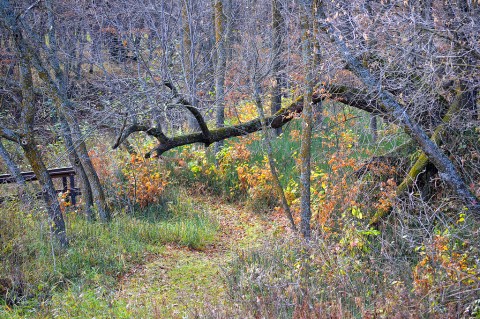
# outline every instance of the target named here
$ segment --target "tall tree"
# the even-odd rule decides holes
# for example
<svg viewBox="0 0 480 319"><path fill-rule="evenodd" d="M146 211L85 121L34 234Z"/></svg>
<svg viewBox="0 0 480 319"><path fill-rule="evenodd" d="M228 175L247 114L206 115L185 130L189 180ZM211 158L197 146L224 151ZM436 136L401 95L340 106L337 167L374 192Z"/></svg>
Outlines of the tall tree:
<svg viewBox="0 0 480 319"><path fill-rule="evenodd" d="M35 98L34 87L32 72L32 64L30 52L31 49L25 45L23 31L18 27L17 20L17 15L8 0L4 0L0 2L0 16L2 25L8 30L13 38L16 52L19 59L20 77L20 84L22 97L21 104L21 124L19 128L18 133L4 127L0 127L0 136L17 143L22 147L26 157L42 187L42 195L46 205L50 222L51 231L56 240L61 247L68 247L68 242L65 225L54 185L43 160L35 139L34 123L37 110Z"/></svg>
<svg viewBox="0 0 480 319"><path fill-rule="evenodd" d="M426 155L429 159L436 167L440 173L440 177L454 190L458 197L468 208L472 212L476 215L480 215L480 204L478 200L472 193L451 161L434 142L428 136L419 124L412 120L408 113L396 99L392 93L385 91L379 83L370 72L350 50L341 36L327 19L323 4L319 9L323 18L324 26L325 30L341 55L345 60L351 70L364 84L369 90L370 94L376 98L383 105L383 113L380 113L394 123L398 123Z"/></svg>
<svg viewBox="0 0 480 319"><path fill-rule="evenodd" d="M45 5L47 10L48 24L49 46L47 54L48 63L43 63L38 54L33 54L36 63L34 64L38 72L40 77L48 87L50 93L57 111L64 122L69 128L73 138L73 144L78 155L78 157L86 175L92 191L92 196L100 217L101 221L109 221L111 217L109 208L106 203L104 191L99 178L90 158L87 149L84 138L77 121L72 115L75 106L69 98L68 95L67 78L61 66L59 58L59 50L56 31L57 32L53 8L51 1L46 0ZM50 71L47 66L51 67Z"/></svg>
<svg viewBox="0 0 480 319"><path fill-rule="evenodd" d="M272 0L272 78L273 76L271 92L271 107L270 111L272 115L279 111L281 107L282 97L283 72L282 67L282 54L283 50L282 45L283 41L285 24L281 11L281 4L279 0ZM282 130L281 128L276 128L275 132L277 136L281 134Z"/></svg>
<svg viewBox="0 0 480 319"><path fill-rule="evenodd" d="M220 128L224 126L225 118L225 80L226 58L225 28L226 22L226 18L224 11L223 0L214 0L214 24L215 32L216 54L215 77L215 99L216 121L216 127ZM222 146L222 142L218 141L215 145L215 153L216 155Z"/></svg>
<svg viewBox="0 0 480 319"><path fill-rule="evenodd" d="M301 4L302 8L300 20L302 36L302 58L305 75L304 86L303 111L302 116L302 128L300 154L300 181L301 201L300 205L301 213L301 230L302 234L306 239L310 238L311 234L310 222L311 218L311 194L310 190L311 164L311 146L313 119L313 102L312 97L313 93L312 54L312 41L311 37L312 33L312 20L313 0L303 0Z"/></svg>

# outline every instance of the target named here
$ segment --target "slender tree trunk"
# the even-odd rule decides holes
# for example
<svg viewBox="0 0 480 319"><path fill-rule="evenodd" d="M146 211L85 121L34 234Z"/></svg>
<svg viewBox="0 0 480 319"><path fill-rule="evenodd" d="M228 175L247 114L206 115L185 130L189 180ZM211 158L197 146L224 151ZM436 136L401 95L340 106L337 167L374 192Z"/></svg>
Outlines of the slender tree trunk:
<svg viewBox="0 0 480 319"><path fill-rule="evenodd" d="M372 142L375 143L377 142L378 135L377 120L377 115L371 115L370 118L370 129L372 137Z"/></svg>
<svg viewBox="0 0 480 319"><path fill-rule="evenodd" d="M312 71L313 69L312 80L313 83L319 83L321 74L320 68L322 55L321 50L319 38L320 33L318 12L318 8L321 0L313 0L312 9L312 14L313 20L312 24L313 36L312 41L313 45ZM321 126L323 122L323 106L321 102L314 103L312 108L313 114L313 122L315 125L315 129L322 130Z"/></svg>
<svg viewBox="0 0 480 319"><path fill-rule="evenodd" d="M219 128L224 127L225 117L224 93L226 60L225 41L225 36L224 31L226 19L223 10L223 4L222 0L214 0L214 16L215 34L217 58L215 70L215 98L216 120L216 127ZM217 154L223 145L223 141L215 143L215 154Z"/></svg>
<svg viewBox="0 0 480 319"><path fill-rule="evenodd" d="M68 247L68 240L66 234L66 228L53 182L44 163L42 161L40 153L34 143L33 139L31 139L27 144L22 144L22 147L29 162L42 188L42 196L45 201L50 221L50 228L53 235L62 248Z"/></svg>
<svg viewBox="0 0 480 319"><path fill-rule="evenodd" d="M196 84L195 53L191 25L192 18L191 17L192 12L191 12L193 4L188 0L181 1L182 2L183 46L183 55L184 75L186 84L191 96L190 100L194 108L198 107L198 102L196 94L197 88ZM196 131L200 128L194 116L189 111L188 116L188 125L191 130Z"/></svg>
<svg viewBox="0 0 480 319"><path fill-rule="evenodd" d="M99 215L101 221L106 222L110 221L111 217L109 208L106 203L105 195L99 178L88 153L87 148L80 130L78 124L74 118L70 116L68 123L72 133L73 141L74 145L76 146L76 150L82 166L89 182L92 192L93 200ZM60 108L64 110L64 107Z"/></svg>
<svg viewBox="0 0 480 319"><path fill-rule="evenodd" d="M271 129L268 129L265 121L265 117L260 95L260 86L257 79L255 77L254 82L254 93L255 101L262 127L263 135L263 143L266 149L270 170L273 180L273 185L279 199L287 217L290 223L291 229L294 231L296 231L295 223L287 200L282 186L279 179L273 154L273 151L271 143L272 138L273 138Z"/></svg>
<svg viewBox="0 0 480 319"><path fill-rule="evenodd" d="M273 79L271 95L271 107L270 111L271 115L275 114L281 107L282 93L281 95L282 85L281 55L282 49L282 38L283 34L284 22L283 17L281 13L281 5L278 0L272 0L272 35L273 39L272 44L273 44L272 49L272 71ZM282 132L282 128L280 127L275 129L275 133L278 137Z"/></svg>
<svg viewBox="0 0 480 319"><path fill-rule="evenodd" d="M82 196L85 202L85 214L90 221L94 219L93 207L94 205L92 192L88 177L84 169L80 159L75 149L75 146L71 134L70 128L64 117L60 116L59 118L62 132L67 150L70 162L79 178L82 192Z"/></svg>
<svg viewBox="0 0 480 319"><path fill-rule="evenodd" d="M310 25L312 9L312 0L303 0L304 11L301 18L302 38L302 55L305 74L304 106L302 116L302 130L300 156L301 163L300 172L301 208L301 232L305 239L309 239L311 235L310 223L311 217L311 196L310 187L311 165L311 142L313 119L312 99L313 89L312 81L313 77L311 68L312 64L312 43L310 38L311 29Z"/></svg>

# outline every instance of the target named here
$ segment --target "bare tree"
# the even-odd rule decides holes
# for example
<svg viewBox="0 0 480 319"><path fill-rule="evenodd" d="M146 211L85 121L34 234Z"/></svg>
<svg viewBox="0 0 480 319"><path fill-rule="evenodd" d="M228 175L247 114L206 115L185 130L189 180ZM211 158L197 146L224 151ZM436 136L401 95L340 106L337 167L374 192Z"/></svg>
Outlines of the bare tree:
<svg viewBox="0 0 480 319"><path fill-rule="evenodd" d="M224 126L225 116L225 92L224 94L225 86L225 78L226 56L225 29L226 21L226 17L224 10L223 0L214 0L214 20L215 32L216 54L215 81L215 97L216 119L216 127L220 128ZM215 153L216 155L222 146L221 140L215 144Z"/></svg>
<svg viewBox="0 0 480 319"><path fill-rule="evenodd" d="M19 59L20 77L20 82L22 98L21 103L21 124L20 128L17 132L5 127L0 127L0 136L11 141L18 143L22 148L26 157L42 187L42 194L47 207L52 233L61 247L68 247L68 240L66 234L65 224L57 197L56 191L47 169L43 161L35 140L34 124L36 109L34 89L32 74L32 62L29 52L29 48L25 45L23 32L18 26L16 22L17 15L8 0L0 2L1 24L10 32L15 44L15 49Z"/></svg>
<svg viewBox="0 0 480 319"><path fill-rule="evenodd" d="M282 67L282 52L283 54L282 45L285 25L281 10L281 4L279 0L272 0L272 77L271 104L270 111L272 115L279 111L281 107L282 97L283 72ZM281 128L277 128L275 131L277 136L282 132Z"/></svg>
<svg viewBox="0 0 480 319"><path fill-rule="evenodd" d="M301 204L301 231L304 238L309 239L311 235L310 223L311 217L311 193L310 189L311 165L311 146L313 119L313 99L312 97L313 93L312 54L312 42L311 38L312 30L312 19L313 1L309 0L303 0L300 5L302 6L301 13L302 49L302 56L305 75L304 86L304 92L302 120L302 130L300 154L301 165L300 170Z"/></svg>

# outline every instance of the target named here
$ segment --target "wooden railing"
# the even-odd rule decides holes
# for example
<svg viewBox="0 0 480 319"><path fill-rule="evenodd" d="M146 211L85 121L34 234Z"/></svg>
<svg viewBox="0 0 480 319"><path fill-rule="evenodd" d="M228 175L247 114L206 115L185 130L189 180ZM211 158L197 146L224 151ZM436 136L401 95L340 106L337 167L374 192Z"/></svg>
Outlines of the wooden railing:
<svg viewBox="0 0 480 319"><path fill-rule="evenodd" d="M71 167L64 167L62 168L57 168L49 169L48 172L52 179L62 178L62 183L63 189L57 190L57 193L64 192L69 192L70 203L73 205L76 205L76 197L82 194L79 188L75 187L75 170ZM2 174L0 177L0 184L16 183L15 177L9 174ZM22 172L21 174L26 182L38 180L33 171L28 172Z"/></svg>

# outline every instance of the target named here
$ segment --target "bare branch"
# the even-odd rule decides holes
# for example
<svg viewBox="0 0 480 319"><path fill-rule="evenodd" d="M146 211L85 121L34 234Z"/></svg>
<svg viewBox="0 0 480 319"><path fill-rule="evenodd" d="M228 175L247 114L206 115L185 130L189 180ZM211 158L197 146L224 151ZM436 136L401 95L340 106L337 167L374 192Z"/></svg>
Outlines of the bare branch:
<svg viewBox="0 0 480 319"><path fill-rule="evenodd" d="M4 138L11 141L18 143L20 143L21 137L20 135L19 135L15 132L7 128L1 127L0 128L0 137Z"/></svg>
<svg viewBox="0 0 480 319"><path fill-rule="evenodd" d="M178 98L180 104L186 107L189 112L193 115L198 123L204 137L206 141L210 140L211 136L210 137L210 132L206 123L202 115L196 107L192 106L192 104L184 98L183 97L179 95L177 90L171 82L165 81L164 84L166 86L170 89L175 97ZM210 144L212 143L208 143L208 145Z"/></svg>
<svg viewBox="0 0 480 319"><path fill-rule="evenodd" d="M125 130L122 129L122 131L118 138L116 142L112 147L112 149L116 149L117 148L132 134L136 132L144 132L149 135L155 137L161 143L169 143L170 139L163 133L161 129L154 127L150 127L143 125L134 124Z"/></svg>

